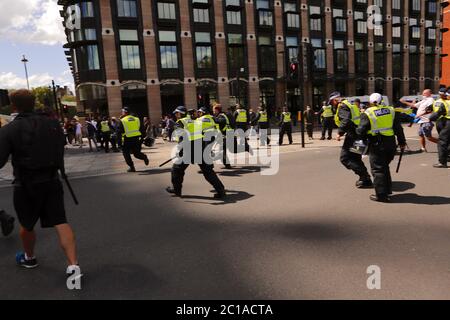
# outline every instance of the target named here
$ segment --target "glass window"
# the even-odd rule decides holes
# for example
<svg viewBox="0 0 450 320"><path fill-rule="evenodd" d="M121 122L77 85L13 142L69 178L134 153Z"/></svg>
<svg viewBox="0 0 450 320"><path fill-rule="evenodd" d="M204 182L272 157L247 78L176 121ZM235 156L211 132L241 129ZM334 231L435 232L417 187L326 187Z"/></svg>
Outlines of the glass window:
<svg viewBox="0 0 450 320"><path fill-rule="evenodd" d="M194 8L193 10L194 22L203 23L209 23L209 10L207 9L202 9Z"/></svg>
<svg viewBox="0 0 450 320"><path fill-rule="evenodd" d="M272 38L268 36L261 36L258 38L259 44L260 45L272 45Z"/></svg>
<svg viewBox="0 0 450 320"><path fill-rule="evenodd" d="M97 40L96 31L95 29L85 29L84 32L85 36L85 40L91 41L96 40Z"/></svg>
<svg viewBox="0 0 450 320"><path fill-rule="evenodd" d="M269 72L276 71L276 67L275 48L272 46L261 46L260 48L259 46L260 62L260 67L262 72Z"/></svg>
<svg viewBox="0 0 450 320"><path fill-rule="evenodd" d="M228 53L229 65L230 69L237 69L242 67L245 65L244 58L244 48L241 46L234 46L228 48Z"/></svg>
<svg viewBox="0 0 450 320"><path fill-rule="evenodd" d="M294 3L285 3L284 6L284 12L297 12L297 5Z"/></svg>
<svg viewBox="0 0 450 320"><path fill-rule="evenodd" d="M334 49L344 49L344 40L334 40Z"/></svg>
<svg viewBox="0 0 450 320"><path fill-rule="evenodd" d="M270 5L269 0L257 0L256 3L256 8L259 9L269 9L270 7Z"/></svg>
<svg viewBox="0 0 450 320"><path fill-rule="evenodd" d="M80 3L81 9L81 13L82 17L94 17L94 12L93 3L91 2L82 2Z"/></svg>
<svg viewBox="0 0 450 320"><path fill-rule="evenodd" d="M226 5L229 6L239 6L240 4L240 0L226 0Z"/></svg>
<svg viewBox="0 0 450 320"><path fill-rule="evenodd" d="M211 46L197 46L196 48L197 66L198 68L203 69L207 69L212 68L212 51Z"/></svg>
<svg viewBox="0 0 450 320"><path fill-rule="evenodd" d="M177 46L173 45L161 45L160 47L161 61L161 68L164 69L177 69L178 67L178 61Z"/></svg>
<svg viewBox="0 0 450 320"><path fill-rule="evenodd" d="M138 41L138 35L137 30L128 30L123 29L119 30L119 37L120 41Z"/></svg>
<svg viewBox="0 0 450 320"><path fill-rule="evenodd" d="M161 19L173 20L176 19L175 6L175 4L174 3L170 3L158 2L158 18Z"/></svg>
<svg viewBox="0 0 450 320"><path fill-rule="evenodd" d="M137 45L121 45L120 48L121 48L122 68L125 69L139 69L141 68L140 63L139 46Z"/></svg>
<svg viewBox="0 0 450 320"><path fill-rule="evenodd" d="M162 42L176 42L176 35L175 31L159 31L159 41Z"/></svg>
<svg viewBox="0 0 450 320"><path fill-rule="evenodd" d="M99 60L98 49L97 45L89 45L88 47L87 45L88 70L99 70L100 68Z"/></svg>
<svg viewBox="0 0 450 320"><path fill-rule="evenodd" d="M241 25L241 12L239 11L227 11L227 23L233 25Z"/></svg>
<svg viewBox="0 0 450 320"><path fill-rule="evenodd" d="M312 19L311 17L310 22L310 30L315 31L321 31L322 29L322 19ZM321 8L317 6L309 6L311 16L313 14L321 14Z"/></svg>
<svg viewBox="0 0 450 320"><path fill-rule="evenodd" d="M411 2L412 6L412 10L415 11L420 11L421 7L420 9L420 0L412 0Z"/></svg>
<svg viewBox="0 0 450 320"><path fill-rule="evenodd" d="M136 2L135 0L117 0L118 16L121 17L137 17Z"/></svg>
<svg viewBox="0 0 450 320"><path fill-rule="evenodd" d="M259 14L259 25L262 26L272 26L273 24L273 13L270 11L260 11Z"/></svg>
<svg viewBox="0 0 450 320"><path fill-rule="evenodd" d="M286 46L293 46L297 47L298 45L298 38L296 37L288 36L290 37L286 37Z"/></svg>
<svg viewBox="0 0 450 320"><path fill-rule="evenodd" d="M287 27L292 28L300 28L300 19L299 14L289 13L287 15L286 13Z"/></svg>
<svg viewBox="0 0 450 320"><path fill-rule="evenodd" d="M211 41L211 36L209 32L196 32L195 35L195 39L196 43L210 43Z"/></svg>
<svg viewBox="0 0 450 320"><path fill-rule="evenodd" d="M231 44L242 44L243 39L242 38L242 34L230 34L232 33L228 34L228 43Z"/></svg>
<svg viewBox="0 0 450 320"><path fill-rule="evenodd" d="M401 36L401 27L399 26L397 27L393 27L392 30L393 34L392 34L394 38L400 38ZM393 16L392 18L392 22L393 24L397 24L401 23L401 18L398 16Z"/></svg>
<svg viewBox="0 0 450 320"><path fill-rule="evenodd" d="M392 0L392 9L396 10L400 10L401 8L401 0Z"/></svg>
<svg viewBox="0 0 450 320"><path fill-rule="evenodd" d="M428 13L434 14L437 13L437 2L435 1L428 1Z"/></svg>

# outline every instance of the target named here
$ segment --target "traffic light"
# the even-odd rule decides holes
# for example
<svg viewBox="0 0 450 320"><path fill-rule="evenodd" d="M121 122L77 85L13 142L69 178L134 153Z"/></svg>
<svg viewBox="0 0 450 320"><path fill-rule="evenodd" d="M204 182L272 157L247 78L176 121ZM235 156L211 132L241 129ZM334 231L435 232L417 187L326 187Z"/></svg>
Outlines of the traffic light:
<svg viewBox="0 0 450 320"><path fill-rule="evenodd" d="M291 62L289 69L289 78L292 80L298 79L298 72L299 66L297 62Z"/></svg>

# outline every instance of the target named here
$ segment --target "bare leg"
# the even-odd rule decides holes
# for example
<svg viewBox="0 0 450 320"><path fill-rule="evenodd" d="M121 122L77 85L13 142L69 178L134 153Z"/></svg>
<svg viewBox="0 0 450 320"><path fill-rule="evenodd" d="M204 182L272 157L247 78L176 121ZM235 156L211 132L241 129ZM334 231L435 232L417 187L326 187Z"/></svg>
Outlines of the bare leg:
<svg viewBox="0 0 450 320"><path fill-rule="evenodd" d="M69 265L77 265L78 263L76 254L76 250L75 237L71 227L67 224L60 224L62 225L55 226L56 231L57 231L60 243L60 244L66 255Z"/></svg>
<svg viewBox="0 0 450 320"><path fill-rule="evenodd" d="M34 251L36 240L36 235L34 231L28 231L22 227L20 227L20 237L22 241L25 253L26 253L27 257L31 258L34 257Z"/></svg>
<svg viewBox="0 0 450 320"><path fill-rule="evenodd" d="M426 149L426 142L425 137L421 136L420 137L420 143L422 147L422 149Z"/></svg>
<svg viewBox="0 0 450 320"><path fill-rule="evenodd" d="M436 138L431 136L432 137L428 137L428 140L433 143L437 143L436 144L440 141Z"/></svg>

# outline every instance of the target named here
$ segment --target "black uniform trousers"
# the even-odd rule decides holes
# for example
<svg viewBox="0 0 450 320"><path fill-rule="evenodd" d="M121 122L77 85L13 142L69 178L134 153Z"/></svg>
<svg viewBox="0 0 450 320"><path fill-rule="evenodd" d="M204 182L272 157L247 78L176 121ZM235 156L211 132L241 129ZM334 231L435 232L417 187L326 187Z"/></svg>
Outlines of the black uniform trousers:
<svg viewBox="0 0 450 320"><path fill-rule="evenodd" d="M371 169L374 181L373 181L376 193L378 197L385 197L392 193L392 180L389 166L392 160L394 159L397 147L395 137L378 136L378 137L371 138L369 146L369 153Z"/></svg>
<svg viewBox="0 0 450 320"><path fill-rule="evenodd" d="M226 190L224 186L218 177L214 170L214 165L205 163L203 161L199 161L199 164L195 159L195 141L191 145L191 159L190 163L185 163L186 160L180 163L175 163L172 168L171 177L172 182L175 193L182 193L182 186L184 179L186 169L188 168L190 164L198 164L205 178L214 188L218 193L222 193ZM207 144L203 144L203 148L207 146Z"/></svg>
<svg viewBox="0 0 450 320"><path fill-rule="evenodd" d="M248 128L248 127L247 123L236 123L236 129L240 129L244 131L245 134ZM248 139L246 137L243 142L242 139L239 142L238 140L239 145L245 144L245 151L248 152L250 151L250 147L248 143ZM237 153L237 150L236 151Z"/></svg>
<svg viewBox="0 0 450 320"><path fill-rule="evenodd" d="M446 124L446 120L444 119L440 119L436 121L436 128L439 135L441 131L445 128Z"/></svg>
<svg viewBox="0 0 450 320"><path fill-rule="evenodd" d="M285 123L281 124L279 138L279 145L282 145L283 143L284 135L287 134L289 140L289 144L291 144L293 143L292 134L292 125L289 121L289 123Z"/></svg>
<svg viewBox="0 0 450 320"><path fill-rule="evenodd" d="M124 139L122 151L125 160L127 164L130 168L134 167L133 159L132 161L131 154L135 156L134 157L140 160L144 160L148 157L141 151L142 144L141 146L141 138L139 135L138 137L134 137L130 138L125 137Z"/></svg>
<svg viewBox="0 0 450 320"><path fill-rule="evenodd" d="M260 137L260 142L263 147L267 142L267 145L271 144L270 143L270 127L269 123L265 122L259 122L258 125L258 129Z"/></svg>
<svg viewBox="0 0 450 320"><path fill-rule="evenodd" d="M370 179L368 171L362 159L362 155L351 152L350 149L353 145L356 140L354 134L347 134L345 138L343 146L341 151L340 158L341 163L348 169L353 171L357 175L359 176L361 181L366 181Z"/></svg>
<svg viewBox="0 0 450 320"><path fill-rule="evenodd" d="M450 136L450 120L446 120L445 127L443 127L439 134L438 150L439 158L439 162L442 164L446 165L448 161L449 150Z"/></svg>
<svg viewBox="0 0 450 320"><path fill-rule="evenodd" d="M102 138L101 147L104 148L105 152L108 153L109 151L109 145L111 138L111 132L102 132Z"/></svg>
<svg viewBox="0 0 450 320"><path fill-rule="evenodd" d="M332 133L334 126L335 122L334 121L334 117L324 117L322 123L322 138L325 138L326 133L328 133L328 138L330 138L332 137Z"/></svg>

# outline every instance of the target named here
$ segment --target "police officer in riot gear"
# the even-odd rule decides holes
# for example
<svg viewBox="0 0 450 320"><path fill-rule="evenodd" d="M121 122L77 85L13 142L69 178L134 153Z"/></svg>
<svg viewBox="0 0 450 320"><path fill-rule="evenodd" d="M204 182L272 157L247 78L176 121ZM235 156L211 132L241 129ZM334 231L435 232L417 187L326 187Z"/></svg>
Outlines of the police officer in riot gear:
<svg viewBox="0 0 450 320"><path fill-rule="evenodd" d="M373 185L367 169L362 159L362 155L350 151L354 143L358 138L356 133L356 129L360 123L360 111L358 107L349 103L349 101L341 97L340 92L334 92L330 95L328 103L337 108L335 118L335 122L338 127L337 139L339 142L344 135L345 135L344 143L341 151L340 160L343 165L348 169L352 171L359 176L359 178L356 183L356 188L371 188Z"/></svg>
<svg viewBox="0 0 450 320"><path fill-rule="evenodd" d="M397 136L398 144L402 150L406 145L405 135L400 120L396 115L395 108L382 105L382 96L376 92L370 96L370 107L361 116L359 127L356 129L356 133L362 137L368 139L371 170L374 178L374 185L376 194L370 196L370 200L381 202L389 202L389 197L392 193L392 181L389 166L390 162L394 159L397 146L395 137Z"/></svg>
<svg viewBox="0 0 450 320"><path fill-rule="evenodd" d="M279 145L281 146L283 143L283 139L285 134L288 134L289 144L293 144L292 131L292 116L290 112L288 111L287 107L283 107L283 111L281 115L279 124L280 128L279 139Z"/></svg>
<svg viewBox="0 0 450 320"><path fill-rule="evenodd" d="M438 105L436 105L433 113L429 117L431 121L437 121L439 118L442 123L439 137L438 147L439 163L434 165L433 167L438 168L448 168L447 164L449 160L448 158L449 154L450 134L450 103L443 101ZM450 96L450 90L449 93Z"/></svg>
<svg viewBox="0 0 450 320"><path fill-rule="evenodd" d="M225 188L215 172L212 161L204 161L209 159L204 159L203 153L206 146L211 141L203 141L204 137L204 133L211 129L210 122L206 121L202 121L201 116L198 120L193 120L187 117L187 109L181 105L173 112L176 116L177 120L176 124L177 128L176 133L180 148L178 157L172 168L172 187L165 188L167 192L181 198L182 194L182 186L186 170L190 164L198 164L205 178L216 190L214 197L220 199L226 196Z"/></svg>
<svg viewBox="0 0 450 320"><path fill-rule="evenodd" d="M121 134L124 140L122 149L124 158L126 162L129 167L128 172L136 172L135 166L131 157L131 154L133 154L135 158L142 160L148 167L149 163L149 159L141 150L142 146L141 142L141 138L143 129L141 125L140 119L130 114L129 108L125 107L122 111L122 115L120 129Z"/></svg>
<svg viewBox="0 0 450 320"><path fill-rule="evenodd" d="M232 169L230 161L227 155L227 133L231 132L233 131L230 120L229 116L222 111L222 107L218 104L213 107L214 119L219 131L221 132L223 141L222 152L223 152L222 157L222 161L226 169ZM232 136L230 138L234 140Z"/></svg>

